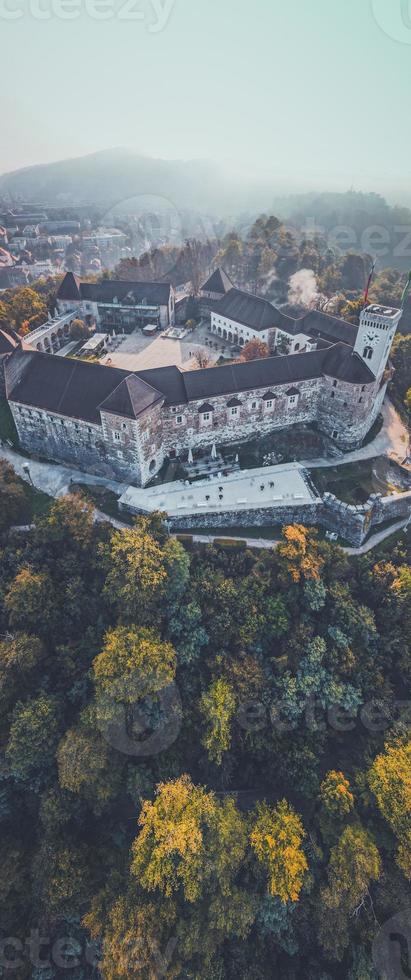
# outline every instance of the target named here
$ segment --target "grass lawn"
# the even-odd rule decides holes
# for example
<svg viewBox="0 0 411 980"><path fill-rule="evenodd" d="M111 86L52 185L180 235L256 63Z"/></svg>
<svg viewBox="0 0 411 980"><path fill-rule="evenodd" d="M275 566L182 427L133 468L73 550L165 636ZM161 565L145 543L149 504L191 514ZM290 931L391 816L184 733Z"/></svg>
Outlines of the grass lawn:
<svg viewBox="0 0 411 980"><path fill-rule="evenodd" d="M9 440L16 448L18 445L18 437L11 411L5 398L0 398L0 440L4 441Z"/></svg>
<svg viewBox="0 0 411 980"><path fill-rule="evenodd" d="M43 492L36 489L24 481L21 480L24 492L26 508L26 516L22 523L35 523L37 518L42 517L49 512L50 507L53 502L53 498Z"/></svg>
<svg viewBox="0 0 411 980"><path fill-rule="evenodd" d="M278 541L282 539L281 526L257 526L245 527L241 526L219 527L197 527L184 531L180 529L173 529L173 533L179 534L200 535L205 535L215 537L236 537L271 540Z"/></svg>
<svg viewBox="0 0 411 980"><path fill-rule="evenodd" d="M374 460L370 459L331 467L318 468L310 471L311 478L321 493L330 492L346 503L356 505L365 503L371 493L382 488L376 487L373 472Z"/></svg>

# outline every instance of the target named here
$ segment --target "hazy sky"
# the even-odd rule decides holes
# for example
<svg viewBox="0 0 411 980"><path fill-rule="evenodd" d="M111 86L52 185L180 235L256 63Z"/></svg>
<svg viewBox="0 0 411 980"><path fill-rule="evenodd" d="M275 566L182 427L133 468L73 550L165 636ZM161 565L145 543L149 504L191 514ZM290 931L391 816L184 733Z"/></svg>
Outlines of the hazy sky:
<svg viewBox="0 0 411 980"><path fill-rule="evenodd" d="M364 187L409 186L411 153L410 100L411 62L411 0L397 0L0 0L2 78L0 112L0 171L86 153L112 146L129 146L148 154L168 158L207 158L219 161L236 171L319 184ZM96 17L111 14L106 21Z"/></svg>

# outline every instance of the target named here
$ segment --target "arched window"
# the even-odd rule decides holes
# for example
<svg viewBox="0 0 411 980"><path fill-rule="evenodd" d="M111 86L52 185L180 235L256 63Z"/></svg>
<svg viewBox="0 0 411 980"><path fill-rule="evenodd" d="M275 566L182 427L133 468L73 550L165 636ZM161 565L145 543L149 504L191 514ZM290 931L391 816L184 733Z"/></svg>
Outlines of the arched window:
<svg viewBox="0 0 411 980"><path fill-rule="evenodd" d="M363 357L366 359L371 359L373 355L373 350L370 346L366 346L364 349L363 353Z"/></svg>

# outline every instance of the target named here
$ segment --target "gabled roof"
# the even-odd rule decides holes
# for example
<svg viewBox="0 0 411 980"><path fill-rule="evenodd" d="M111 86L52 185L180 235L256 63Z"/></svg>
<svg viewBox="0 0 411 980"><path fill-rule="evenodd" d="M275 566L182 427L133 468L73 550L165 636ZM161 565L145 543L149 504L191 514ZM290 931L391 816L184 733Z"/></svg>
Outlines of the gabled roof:
<svg viewBox="0 0 411 980"><path fill-rule="evenodd" d="M299 395L299 391L297 388L293 387L289 388L286 393L287 397L295 395Z"/></svg>
<svg viewBox="0 0 411 980"><path fill-rule="evenodd" d="M320 311L313 310L296 321L296 325L299 329L297 332L305 333L314 338L318 337L335 342L341 341L354 347L358 331L358 326L341 319Z"/></svg>
<svg viewBox="0 0 411 980"><path fill-rule="evenodd" d="M236 397L232 397L227 403L227 407L234 407L241 406L241 401Z"/></svg>
<svg viewBox="0 0 411 980"><path fill-rule="evenodd" d="M138 371L138 376L154 388L163 393L169 405L185 404L188 400L185 385L185 381L186 373L181 371L178 367L174 365Z"/></svg>
<svg viewBox="0 0 411 980"><path fill-rule="evenodd" d="M214 407L210 404L206 402L201 405L200 406L198 410L199 414L202 414L214 411Z"/></svg>
<svg viewBox="0 0 411 980"><path fill-rule="evenodd" d="M168 304L170 298L171 284L164 282L139 282L123 280L105 279L98 283L84 282L72 272L67 272L57 292L57 298L67 300L86 300L99 303L112 303L117 300L120 304L138 304L143 302L155 306Z"/></svg>
<svg viewBox="0 0 411 980"><path fill-rule="evenodd" d="M371 383L375 378L369 367L365 363L358 354L353 352L352 348L342 343L338 343L327 349L324 365L323 373L340 380L352 383L364 384Z"/></svg>
<svg viewBox="0 0 411 980"><path fill-rule="evenodd" d="M81 281L79 277L72 272L67 272L59 287L57 294L57 299L66 300L68 301L73 300L79 301L81 299L80 292Z"/></svg>
<svg viewBox="0 0 411 980"><path fill-rule="evenodd" d="M215 304L214 311L217 315L223 316L256 330L263 330L277 325L278 319L278 312L270 302L253 294L238 289L233 287L226 293L224 297Z"/></svg>
<svg viewBox="0 0 411 980"><path fill-rule="evenodd" d="M201 292L210 292L225 295L233 286L233 284L222 267L218 267L211 275L201 288Z"/></svg>
<svg viewBox="0 0 411 980"><path fill-rule="evenodd" d="M13 384L12 377L8 378L6 365L6 381L8 381L8 399L36 408L74 418L99 424L100 418L98 407L130 373L116 368L101 366L86 362L33 351L18 354L27 364L27 368L18 382Z"/></svg>
<svg viewBox="0 0 411 980"><path fill-rule="evenodd" d="M19 346L19 342L13 334L2 328L0 328L0 355L11 353L14 350Z"/></svg>
<svg viewBox="0 0 411 980"><path fill-rule="evenodd" d="M157 391L136 375L130 375L120 382L120 383L99 406L100 410L111 413L130 418L136 418L149 408L158 402L164 400L164 395Z"/></svg>

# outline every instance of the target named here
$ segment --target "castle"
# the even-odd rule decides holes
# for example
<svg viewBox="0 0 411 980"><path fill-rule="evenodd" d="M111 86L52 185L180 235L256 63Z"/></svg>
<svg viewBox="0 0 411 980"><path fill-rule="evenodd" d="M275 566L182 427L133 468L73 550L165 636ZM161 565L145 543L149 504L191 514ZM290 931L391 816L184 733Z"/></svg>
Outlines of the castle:
<svg viewBox="0 0 411 980"><path fill-rule="evenodd" d="M290 353L203 369L183 371L175 365L132 372L45 353L3 339L4 352L0 362L7 397L22 448L52 460L57 460L112 479L144 486L159 472L166 458L186 458L190 451L234 444L298 423L313 423L345 451L360 445L380 412L390 374L388 357L402 311L370 304L361 313L359 327L315 310L296 320L281 313L268 301L235 288L222 270L216 270L202 289L202 301L209 310L211 331L218 336L242 345L258 335L274 349L287 347ZM66 314L70 303L74 316L90 313L99 320L113 312L117 322L138 315L142 323L157 302L156 316L172 323L174 314L174 290L168 283L162 291L157 284L113 283L103 297L110 310L103 309L100 285L85 296L81 283L68 273L56 297L60 310ZM90 311L85 304L96 304Z"/></svg>

